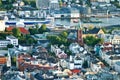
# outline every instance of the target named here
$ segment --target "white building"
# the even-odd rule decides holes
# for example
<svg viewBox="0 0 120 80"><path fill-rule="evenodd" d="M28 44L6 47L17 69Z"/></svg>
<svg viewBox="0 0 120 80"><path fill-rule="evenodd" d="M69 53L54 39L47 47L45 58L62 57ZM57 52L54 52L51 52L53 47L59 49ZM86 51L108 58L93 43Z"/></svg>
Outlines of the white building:
<svg viewBox="0 0 120 80"><path fill-rule="evenodd" d="M11 57L9 51L8 53L7 56L8 54L7 61L7 67L10 67L11 65Z"/></svg>
<svg viewBox="0 0 120 80"><path fill-rule="evenodd" d="M6 40L9 40L11 42L9 43L15 46L19 45L18 44L18 39L13 36L6 36Z"/></svg>
<svg viewBox="0 0 120 80"><path fill-rule="evenodd" d="M4 31L5 29L5 21L4 20L0 20L0 31Z"/></svg>
<svg viewBox="0 0 120 80"><path fill-rule="evenodd" d="M60 47L59 49L57 45L51 45L51 52L54 52L57 56L61 51Z"/></svg>
<svg viewBox="0 0 120 80"><path fill-rule="evenodd" d="M59 9L59 4L58 0L51 0L50 3L50 7L51 11L53 8L54 10Z"/></svg>
<svg viewBox="0 0 120 80"><path fill-rule="evenodd" d="M36 0L36 7L39 9L48 9L50 4L50 0Z"/></svg>
<svg viewBox="0 0 120 80"><path fill-rule="evenodd" d="M0 40L0 47L7 47L8 44L10 44L10 41L8 40Z"/></svg>
<svg viewBox="0 0 120 80"><path fill-rule="evenodd" d="M104 42L109 42L113 44L120 44L120 35L114 33L112 34L104 34L100 37L104 38Z"/></svg>
<svg viewBox="0 0 120 80"><path fill-rule="evenodd" d="M82 68L83 60L80 56L70 56L69 69L78 69Z"/></svg>
<svg viewBox="0 0 120 80"><path fill-rule="evenodd" d="M107 43L107 45L104 44L100 50L99 53L101 58L104 60L112 67L114 66L116 62L120 61L120 46L118 45L112 45Z"/></svg>
<svg viewBox="0 0 120 80"><path fill-rule="evenodd" d="M104 65L103 63L98 61L99 62L94 62L96 63L92 62L90 66L92 71L95 72L99 72L102 68Z"/></svg>
<svg viewBox="0 0 120 80"><path fill-rule="evenodd" d="M19 45L19 50L24 51L31 52L33 47L34 46L28 45Z"/></svg>
<svg viewBox="0 0 120 80"><path fill-rule="evenodd" d="M116 72L120 73L120 61L119 61L115 63L114 67L115 71L118 71Z"/></svg>

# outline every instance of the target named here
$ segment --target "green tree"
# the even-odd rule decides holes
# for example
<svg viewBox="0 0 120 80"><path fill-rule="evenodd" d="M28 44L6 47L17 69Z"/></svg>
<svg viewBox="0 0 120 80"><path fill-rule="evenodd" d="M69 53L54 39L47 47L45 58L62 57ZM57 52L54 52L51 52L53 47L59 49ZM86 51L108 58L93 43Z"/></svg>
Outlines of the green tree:
<svg viewBox="0 0 120 80"><path fill-rule="evenodd" d="M41 26L38 30L39 33L47 32L47 28L45 24L41 25Z"/></svg>
<svg viewBox="0 0 120 80"><path fill-rule="evenodd" d="M60 7L62 7L63 2L61 1L63 0L60 0L59 3Z"/></svg>
<svg viewBox="0 0 120 80"><path fill-rule="evenodd" d="M36 8L36 0L24 0L22 1L26 4L24 5L30 5L35 8Z"/></svg>
<svg viewBox="0 0 120 80"><path fill-rule="evenodd" d="M87 37L83 39L86 44L90 46L95 46L95 44L100 43L102 43L104 40L100 38L97 38L93 36L85 36Z"/></svg>
<svg viewBox="0 0 120 80"><path fill-rule="evenodd" d="M36 0L32 0L30 3L30 4L32 7L36 8Z"/></svg>
<svg viewBox="0 0 120 80"><path fill-rule="evenodd" d="M8 43L7 48L13 48L14 46L15 45L9 44Z"/></svg>
<svg viewBox="0 0 120 80"><path fill-rule="evenodd" d="M62 36L60 37L67 38L68 34L66 31L63 31L60 35Z"/></svg>
<svg viewBox="0 0 120 80"><path fill-rule="evenodd" d="M34 42L33 38L29 38L27 41L27 44L31 45L31 44L35 43Z"/></svg>
<svg viewBox="0 0 120 80"><path fill-rule="evenodd" d="M88 7L92 7L90 6L92 5L90 0L86 0L86 3Z"/></svg>
<svg viewBox="0 0 120 80"><path fill-rule="evenodd" d="M107 32L106 28L102 28L103 32L106 33L107 33Z"/></svg>
<svg viewBox="0 0 120 80"><path fill-rule="evenodd" d="M12 31L14 36L16 37L20 37L21 35L20 29L18 28L13 28Z"/></svg>
<svg viewBox="0 0 120 80"><path fill-rule="evenodd" d="M23 0L23 1L25 4L26 5L30 5L30 0Z"/></svg>
<svg viewBox="0 0 120 80"><path fill-rule="evenodd" d="M79 0L79 4L82 5L83 5L83 1L81 0Z"/></svg>
<svg viewBox="0 0 120 80"><path fill-rule="evenodd" d="M31 35L38 34L38 28L29 28L29 31Z"/></svg>
<svg viewBox="0 0 120 80"><path fill-rule="evenodd" d="M15 66L16 66L16 56L13 56L11 59L11 64Z"/></svg>

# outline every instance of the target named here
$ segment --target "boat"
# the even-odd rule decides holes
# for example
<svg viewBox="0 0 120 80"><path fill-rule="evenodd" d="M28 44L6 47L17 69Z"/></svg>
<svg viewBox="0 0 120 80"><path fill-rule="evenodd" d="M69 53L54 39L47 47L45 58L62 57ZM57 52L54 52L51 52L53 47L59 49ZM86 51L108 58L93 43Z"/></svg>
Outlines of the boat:
<svg viewBox="0 0 120 80"><path fill-rule="evenodd" d="M82 20L83 23L102 23L102 21L98 19L92 19L88 20Z"/></svg>
<svg viewBox="0 0 120 80"><path fill-rule="evenodd" d="M99 19L92 19L91 18L90 23L101 23L103 22Z"/></svg>
<svg viewBox="0 0 120 80"><path fill-rule="evenodd" d="M80 21L78 19L74 19L73 22L74 23L78 23Z"/></svg>
<svg viewBox="0 0 120 80"><path fill-rule="evenodd" d="M27 20L29 21L22 21L25 25L29 25L40 24L48 24L52 21L50 20L37 21L33 21ZM21 22L19 21L9 21L11 20L5 22L6 25L16 25L17 22Z"/></svg>

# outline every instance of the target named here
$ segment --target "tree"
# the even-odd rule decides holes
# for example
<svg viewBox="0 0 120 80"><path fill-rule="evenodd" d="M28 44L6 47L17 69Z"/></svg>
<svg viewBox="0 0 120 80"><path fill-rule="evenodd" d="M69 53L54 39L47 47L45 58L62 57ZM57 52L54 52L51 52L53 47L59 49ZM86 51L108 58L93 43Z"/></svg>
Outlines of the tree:
<svg viewBox="0 0 120 80"><path fill-rule="evenodd" d="M103 43L105 41L103 39L94 37L95 36L85 36L87 37L83 39L86 44L90 46L95 46L95 44L99 43Z"/></svg>
<svg viewBox="0 0 120 80"><path fill-rule="evenodd" d="M103 32L106 33L107 33L107 32L106 28L102 28Z"/></svg>
<svg viewBox="0 0 120 80"><path fill-rule="evenodd" d="M59 3L60 7L62 7L63 2L61 1L63 0L60 0Z"/></svg>
<svg viewBox="0 0 120 80"><path fill-rule="evenodd" d="M39 33L47 32L47 28L45 24L41 25L41 26L38 30Z"/></svg>
<svg viewBox="0 0 120 80"><path fill-rule="evenodd" d="M15 67L16 63L16 56L14 56L11 58L11 62L13 66L14 65Z"/></svg>
<svg viewBox="0 0 120 80"><path fill-rule="evenodd" d="M27 45L28 44L30 45L34 43L34 40L31 38L30 37L27 41Z"/></svg>
<svg viewBox="0 0 120 80"><path fill-rule="evenodd" d="M22 1L26 4L24 5L31 5L31 6L36 8L36 0L24 0Z"/></svg>
<svg viewBox="0 0 120 80"><path fill-rule="evenodd" d="M82 5L83 5L83 1L81 0L79 0L79 4Z"/></svg>
<svg viewBox="0 0 120 80"><path fill-rule="evenodd" d="M38 34L38 28L29 28L29 31L31 35Z"/></svg>
<svg viewBox="0 0 120 80"><path fill-rule="evenodd" d="M68 34L66 31L63 31L60 35L62 36L60 37L67 38Z"/></svg>
<svg viewBox="0 0 120 80"><path fill-rule="evenodd" d="M68 33L64 31L62 33L57 36L58 35L51 36L47 36L47 38L50 42L52 44L58 44L59 46L63 44L66 46L69 46L70 43L67 39Z"/></svg>
<svg viewBox="0 0 120 80"><path fill-rule="evenodd" d="M15 45L9 44L8 43L7 48L13 48L14 46Z"/></svg>
<svg viewBox="0 0 120 80"><path fill-rule="evenodd" d="M14 36L16 37L20 37L21 35L20 29L18 28L13 28L12 31Z"/></svg>
<svg viewBox="0 0 120 80"><path fill-rule="evenodd" d="M88 7L92 7L90 6L92 5L90 0L86 0L86 3Z"/></svg>

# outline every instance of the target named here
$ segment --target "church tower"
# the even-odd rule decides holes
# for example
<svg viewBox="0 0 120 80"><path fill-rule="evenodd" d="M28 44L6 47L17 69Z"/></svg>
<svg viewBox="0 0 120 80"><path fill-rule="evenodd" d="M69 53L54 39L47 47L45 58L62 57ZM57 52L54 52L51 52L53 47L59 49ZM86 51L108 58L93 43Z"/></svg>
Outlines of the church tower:
<svg viewBox="0 0 120 80"><path fill-rule="evenodd" d="M83 35L81 22L80 20L79 23L77 30L77 42L81 45L83 45L83 40L82 35Z"/></svg>

